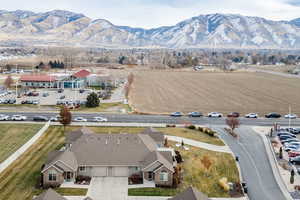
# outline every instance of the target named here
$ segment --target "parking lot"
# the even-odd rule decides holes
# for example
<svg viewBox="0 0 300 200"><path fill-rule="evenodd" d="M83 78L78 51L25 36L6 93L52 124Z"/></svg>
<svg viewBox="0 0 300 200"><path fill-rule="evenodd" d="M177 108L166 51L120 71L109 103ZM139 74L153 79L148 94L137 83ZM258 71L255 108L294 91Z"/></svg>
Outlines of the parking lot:
<svg viewBox="0 0 300 200"><path fill-rule="evenodd" d="M57 103L66 104L72 104L76 102L85 103L87 96L94 91L90 89L80 90L65 89L58 92L58 89L37 89L35 90L30 90L26 93L28 94L23 93L16 99L16 97L15 91L12 91L7 94L0 97L0 99L2 103L8 100L16 100L16 104L30 104L49 105L57 105ZM27 95L30 94L31 92L31 95Z"/></svg>

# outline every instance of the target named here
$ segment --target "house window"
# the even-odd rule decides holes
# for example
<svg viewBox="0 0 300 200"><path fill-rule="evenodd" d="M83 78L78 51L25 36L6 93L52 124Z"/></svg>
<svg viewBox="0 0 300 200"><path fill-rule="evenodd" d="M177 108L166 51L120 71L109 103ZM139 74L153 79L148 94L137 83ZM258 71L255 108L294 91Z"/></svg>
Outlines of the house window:
<svg viewBox="0 0 300 200"><path fill-rule="evenodd" d="M164 181L164 182L168 181L168 172L164 171L161 171L159 175L160 181Z"/></svg>
<svg viewBox="0 0 300 200"><path fill-rule="evenodd" d="M55 170L50 170L48 176L49 174L49 181L56 181L57 179L57 174Z"/></svg>
<svg viewBox="0 0 300 200"><path fill-rule="evenodd" d="M79 171L84 172L86 171L86 167L84 166L80 166L79 169Z"/></svg>

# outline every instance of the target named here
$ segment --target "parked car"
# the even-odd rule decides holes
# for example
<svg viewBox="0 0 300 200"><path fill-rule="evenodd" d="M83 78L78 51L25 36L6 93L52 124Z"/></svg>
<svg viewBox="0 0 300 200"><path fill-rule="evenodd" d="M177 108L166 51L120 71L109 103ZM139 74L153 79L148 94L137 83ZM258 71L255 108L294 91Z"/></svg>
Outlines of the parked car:
<svg viewBox="0 0 300 200"><path fill-rule="evenodd" d="M33 99L32 104L37 105L39 104L39 100L34 100Z"/></svg>
<svg viewBox="0 0 300 200"><path fill-rule="evenodd" d="M48 97L49 95L49 93L43 93L42 97L43 96L44 97Z"/></svg>
<svg viewBox="0 0 300 200"><path fill-rule="evenodd" d="M248 113L250 114L246 114L245 117L246 118L258 118L258 114L256 113Z"/></svg>
<svg viewBox="0 0 300 200"><path fill-rule="evenodd" d="M24 121L28 118L26 116L18 115L13 115L11 118L12 121Z"/></svg>
<svg viewBox="0 0 300 200"><path fill-rule="evenodd" d="M60 95L60 99L65 99L65 95L61 96Z"/></svg>
<svg viewBox="0 0 300 200"><path fill-rule="evenodd" d="M289 161L293 164L300 164L300 156L295 156L297 157L293 157L289 158Z"/></svg>
<svg viewBox="0 0 300 200"><path fill-rule="evenodd" d="M237 112L232 112L228 114L227 117L230 117L237 118L241 115Z"/></svg>
<svg viewBox="0 0 300 200"><path fill-rule="evenodd" d="M282 135L284 136L279 136L280 141L281 140L285 140L290 138L294 138L297 136L291 135Z"/></svg>
<svg viewBox="0 0 300 200"><path fill-rule="evenodd" d="M9 99L8 104L15 104L16 103L16 99Z"/></svg>
<svg viewBox="0 0 300 200"><path fill-rule="evenodd" d="M279 118L282 116L280 114L273 112L274 113L269 113L264 116L267 118Z"/></svg>
<svg viewBox="0 0 300 200"><path fill-rule="evenodd" d="M33 119L33 121L48 121L48 118L44 116L34 116Z"/></svg>
<svg viewBox="0 0 300 200"><path fill-rule="evenodd" d="M289 151L288 154L289 157L295 157L300 156L300 152L298 151Z"/></svg>
<svg viewBox="0 0 300 200"><path fill-rule="evenodd" d="M287 152L294 151L299 151L300 149L300 147L298 146L290 146L283 149Z"/></svg>
<svg viewBox="0 0 300 200"><path fill-rule="evenodd" d="M65 90L61 89L57 89L59 90L56 92L61 93Z"/></svg>
<svg viewBox="0 0 300 200"><path fill-rule="evenodd" d="M279 132L278 131L277 136L290 135L295 135L293 133L285 131L286 132Z"/></svg>
<svg viewBox="0 0 300 200"><path fill-rule="evenodd" d="M0 121L5 121L9 120L9 116L1 114L0 115Z"/></svg>
<svg viewBox="0 0 300 200"><path fill-rule="evenodd" d="M295 146L300 146L300 141L292 141L290 142L286 142L284 145L284 147Z"/></svg>
<svg viewBox="0 0 300 200"><path fill-rule="evenodd" d="M80 93L84 93L86 91L84 89L80 89L79 92Z"/></svg>
<svg viewBox="0 0 300 200"><path fill-rule="evenodd" d="M191 112L187 114L189 115L187 116L192 117L200 117L204 115L200 112Z"/></svg>
<svg viewBox="0 0 300 200"><path fill-rule="evenodd" d="M291 142L299 141L299 139L295 138L288 138L290 139L282 140L281 143L283 144Z"/></svg>
<svg viewBox="0 0 300 200"><path fill-rule="evenodd" d="M94 117L93 120L95 122L107 122L108 121L107 118L101 117Z"/></svg>
<svg viewBox="0 0 300 200"><path fill-rule="evenodd" d="M180 112L174 112L173 114L172 112L170 116L175 117L181 117L182 115L182 113Z"/></svg>
<svg viewBox="0 0 300 200"><path fill-rule="evenodd" d="M87 119L86 119L82 117L77 117L73 120L76 122L87 122Z"/></svg>
<svg viewBox="0 0 300 200"><path fill-rule="evenodd" d="M286 114L284 117L284 118L289 119L296 119L298 116L295 114Z"/></svg>
<svg viewBox="0 0 300 200"><path fill-rule="evenodd" d="M215 118L219 118L223 116L221 113L217 112L210 112L212 113L208 113L208 117Z"/></svg>

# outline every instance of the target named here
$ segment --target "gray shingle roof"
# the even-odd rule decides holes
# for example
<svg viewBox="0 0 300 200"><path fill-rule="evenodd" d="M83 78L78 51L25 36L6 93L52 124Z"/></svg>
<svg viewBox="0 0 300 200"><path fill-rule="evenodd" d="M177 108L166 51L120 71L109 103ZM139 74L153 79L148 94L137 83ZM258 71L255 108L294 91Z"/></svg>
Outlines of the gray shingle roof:
<svg viewBox="0 0 300 200"><path fill-rule="evenodd" d="M209 200L209 198L204 194L196 189L192 187L187 188L186 190L174 197L169 199L170 200Z"/></svg>
<svg viewBox="0 0 300 200"><path fill-rule="evenodd" d="M171 156L172 157L171 152L161 152L155 151L151 152L145 157L143 164L144 169L145 168L150 165L156 161L160 162L163 165L168 169L173 172L174 172L174 169L172 163L172 158L171 160L171 161L167 160L162 154L163 153L166 155L169 153Z"/></svg>
<svg viewBox="0 0 300 200"><path fill-rule="evenodd" d="M73 143L70 150L76 155L77 161L79 165L117 166L138 166L143 161L147 154L151 152L155 147L155 143L149 136L145 135L141 136L136 134L91 134L89 135L84 135L77 140Z"/></svg>
<svg viewBox="0 0 300 200"><path fill-rule="evenodd" d="M68 200L56 192L52 189L51 188L49 189L33 199L34 200Z"/></svg>
<svg viewBox="0 0 300 200"><path fill-rule="evenodd" d="M76 171L78 167L77 160L73 152L72 152L68 150L64 151L55 151L50 154L49 153L48 159L45 164L44 170L53 165L57 168L64 171L69 171L70 169L70 168L75 171Z"/></svg>
<svg viewBox="0 0 300 200"><path fill-rule="evenodd" d="M146 134L150 136L154 141L159 142L164 142L164 134L158 131L151 127L150 128L146 128L143 132L140 133L142 134Z"/></svg>
<svg viewBox="0 0 300 200"><path fill-rule="evenodd" d="M69 144L74 142L78 139L84 134L93 134L94 132L89 129L85 127L83 127L74 131L68 132L66 134L66 143L68 143Z"/></svg>

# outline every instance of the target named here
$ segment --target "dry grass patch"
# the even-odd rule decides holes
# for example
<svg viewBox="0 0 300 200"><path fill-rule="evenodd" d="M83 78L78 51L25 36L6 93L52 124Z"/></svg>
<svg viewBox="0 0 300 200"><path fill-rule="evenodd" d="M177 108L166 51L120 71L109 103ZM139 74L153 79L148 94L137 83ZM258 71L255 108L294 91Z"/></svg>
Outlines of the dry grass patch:
<svg viewBox="0 0 300 200"><path fill-rule="evenodd" d="M34 134L38 132L38 131L42 126L43 125L23 124L0 124L0 153L0 163L6 159L24 144L33 137Z"/></svg>

